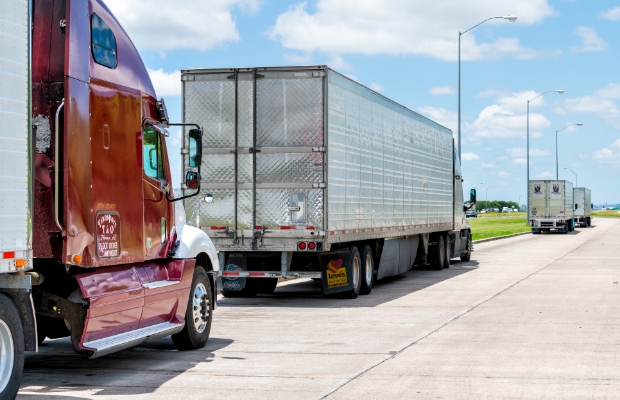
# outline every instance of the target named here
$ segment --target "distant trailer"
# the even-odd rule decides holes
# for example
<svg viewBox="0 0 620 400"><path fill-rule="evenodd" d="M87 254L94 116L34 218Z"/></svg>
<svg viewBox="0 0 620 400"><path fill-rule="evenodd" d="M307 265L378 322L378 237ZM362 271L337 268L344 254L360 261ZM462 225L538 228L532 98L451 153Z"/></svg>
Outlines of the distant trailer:
<svg viewBox="0 0 620 400"><path fill-rule="evenodd" d="M591 226L591 214L593 206L591 198L591 190L583 187L577 187L573 189L574 213L575 224L579 224L580 227L587 227Z"/></svg>
<svg viewBox="0 0 620 400"><path fill-rule="evenodd" d="M239 296L273 292L280 277L304 277L321 280L324 294L339 293L352 298L370 292L374 280L407 272L415 264L431 264L439 269L448 267L452 257L470 258L472 248L470 227L464 213L461 168L455 152L452 131L324 66L301 67L188 70L182 72L184 120L197 122L204 128L203 145L205 157L202 168L201 197L185 200L187 219L201 227L212 239L223 265L221 287L225 296Z"/></svg>
<svg viewBox="0 0 620 400"><path fill-rule="evenodd" d="M565 234L574 230L575 225L573 217L573 186L571 182L562 180L531 180L529 184L530 208L530 221L533 234L538 234L542 232L548 232L552 230Z"/></svg>

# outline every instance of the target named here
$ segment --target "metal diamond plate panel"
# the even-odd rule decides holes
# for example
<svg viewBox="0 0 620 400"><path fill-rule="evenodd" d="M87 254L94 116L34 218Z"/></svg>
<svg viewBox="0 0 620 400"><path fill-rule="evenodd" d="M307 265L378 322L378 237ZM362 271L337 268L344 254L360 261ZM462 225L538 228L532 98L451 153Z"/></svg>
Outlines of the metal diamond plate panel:
<svg viewBox="0 0 620 400"><path fill-rule="evenodd" d="M289 78L277 79L264 78L257 81L257 128L259 133L257 137L257 145L267 147L310 146L323 146L323 108L322 79L293 79Z"/></svg>
<svg viewBox="0 0 620 400"><path fill-rule="evenodd" d="M257 224L273 229L277 229L281 226L297 226L304 227L310 225L320 230L323 229L323 189L306 189L302 190L284 189L257 189ZM299 206L302 210L298 213L289 210L289 207Z"/></svg>
<svg viewBox="0 0 620 400"><path fill-rule="evenodd" d="M257 182L264 183L282 183L305 182L315 183L323 181L323 153L291 153L259 154L257 155Z"/></svg>

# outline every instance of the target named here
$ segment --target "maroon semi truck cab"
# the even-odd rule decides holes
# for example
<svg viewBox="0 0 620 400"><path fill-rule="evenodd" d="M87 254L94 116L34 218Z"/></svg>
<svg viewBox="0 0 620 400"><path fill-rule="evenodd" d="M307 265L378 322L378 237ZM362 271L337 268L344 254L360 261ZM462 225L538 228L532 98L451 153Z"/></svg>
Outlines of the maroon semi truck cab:
<svg viewBox="0 0 620 400"><path fill-rule="evenodd" d="M208 339L213 308L215 304L214 278L219 266L215 250L206 234L185 224L184 212L174 195L166 147L169 123L163 100L158 100L145 66L132 42L105 4L99 0L34 0L32 14L32 109L34 158L33 173L33 245L35 285L33 295L37 319L38 340L70 336L77 352L96 357L141 343L148 339L170 335L179 348L201 348ZM198 187L202 148L200 127L186 128L186 146L190 153L186 187Z"/></svg>

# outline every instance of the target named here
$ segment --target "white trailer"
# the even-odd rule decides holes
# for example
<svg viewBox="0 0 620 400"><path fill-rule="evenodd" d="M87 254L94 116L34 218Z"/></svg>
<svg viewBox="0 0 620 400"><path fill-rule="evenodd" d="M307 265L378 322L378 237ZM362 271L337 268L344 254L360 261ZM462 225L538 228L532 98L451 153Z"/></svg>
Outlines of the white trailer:
<svg viewBox="0 0 620 400"><path fill-rule="evenodd" d="M530 207L530 221L533 235L553 230L565 234L574 230L575 225L573 217L573 186L571 182L562 180L531 180L529 185Z"/></svg>
<svg viewBox="0 0 620 400"><path fill-rule="evenodd" d="M324 294L341 293L350 297L370 292L374 280L408 271L414 263L432 264L437 268L448 267L452 256L469 260L472 249L470 227L464 213L461 171L450 130L396 103L325 66L187 70L182 72L184 120L199 123L204 128L201 196L184 201L188 218L208 233L219 252L220 264L224 265L221 282L224 295L252 295L272 292L279 277L307 277L322 280Z"/></svg>
<svg viewBox="0 0 620 400"><path fill-rule="evenodd" d="M580 227L587 227L591 226L591 213L593 206L591 198L591 190L583 187L577 187L573 189L574 213L575 224L579 224Z"/></svg>
<svg viewBox="0 0 620 400"><path fill-rule="evenodd" d="M30 98L29 75L30 53L29 49L30 23L29 2L25 0L1 0L0 5L0 15L3 22L0 26L0 51L2 59L0 66L0 150L0 180L2 187L0 198L0 398L15 398L23 372L25 350L37 350L36 323L31 297L31 276L25 273L32 268L31 193L30 170L33 146L30 140Z"/></svg>

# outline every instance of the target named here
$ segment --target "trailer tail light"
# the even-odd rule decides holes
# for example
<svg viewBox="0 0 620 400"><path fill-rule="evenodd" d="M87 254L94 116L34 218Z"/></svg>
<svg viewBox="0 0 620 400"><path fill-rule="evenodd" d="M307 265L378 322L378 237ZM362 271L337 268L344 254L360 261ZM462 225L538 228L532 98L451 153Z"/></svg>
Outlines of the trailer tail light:
<svg viewBox="0 0 620 400"><path fill-rule="evenodd" d="M308 226L307 225L306 230L316 230L316 227L312 226Z"/></svg>
<svg viewBox="0 0 620 400"><path fill-rule="evenodd" d="M4 252L3 254L3 258L6 259L11 259L15 258L15 252Z"/></svg>
<svg viewBox="0 0 620 400"><path fill-rule="evenodd" d="M224 226L211 226L210 229L213 230L224 230L227 228Z"/></svg>
<svg viewBox="0 0 620 400"><path fill-rule="evenodd" d="M298 249L304 251L307 249L307 245L306 242L298 242Z"/></svg>
<svg viewBox="0 0 620 400"><path fill-rule="evenodd" d="M280 230L293 230L297 228L294 226L280 226Z"/></svg>
<svg viewBox="0 0 620 400"><path fill-rule="evenodd" d="M309 242L308 245L308 249L311 250L316 250L316 243L314 242Z"/></svg>

